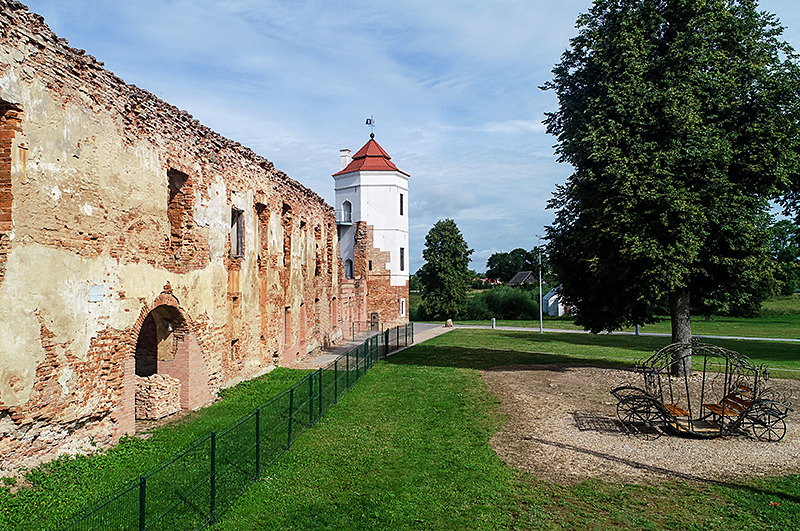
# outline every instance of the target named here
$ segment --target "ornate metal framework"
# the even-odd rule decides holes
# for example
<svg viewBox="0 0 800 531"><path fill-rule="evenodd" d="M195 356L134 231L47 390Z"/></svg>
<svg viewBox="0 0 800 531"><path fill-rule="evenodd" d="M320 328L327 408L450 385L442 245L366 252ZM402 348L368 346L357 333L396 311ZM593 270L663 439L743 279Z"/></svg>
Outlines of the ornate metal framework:
<svg viewBox="0 0 800 531"><path fill-rule="evenodd" d="M656 439L668 430L681 434L707 438L739 433L750 433L759 440L774 442L781 440L786 432L785 418L791 409L787 400L765 386L769 376L766 365L756 366L745 356L737 352L713 345L697 343L677 343L666 346L644 361L637 363L634 370L644 376L644 388L625 386L615 388L610 392L618 399L617 412L620 420L630 433L644 439ZM676 368L683 365L699 368L676 377Z"/></svg>

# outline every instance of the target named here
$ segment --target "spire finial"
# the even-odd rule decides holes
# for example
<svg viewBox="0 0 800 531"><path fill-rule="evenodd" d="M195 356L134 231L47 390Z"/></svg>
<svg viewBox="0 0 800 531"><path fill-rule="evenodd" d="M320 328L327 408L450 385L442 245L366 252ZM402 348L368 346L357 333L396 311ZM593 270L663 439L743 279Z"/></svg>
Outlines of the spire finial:
<svg viewBox="0 0 800 531"><path fill-rule="evenodd" d="M370 127L371 131L370 138L374 140L374 132L375 122L373 116L370 116L370 117L366 119L366 125Z"/></svg>

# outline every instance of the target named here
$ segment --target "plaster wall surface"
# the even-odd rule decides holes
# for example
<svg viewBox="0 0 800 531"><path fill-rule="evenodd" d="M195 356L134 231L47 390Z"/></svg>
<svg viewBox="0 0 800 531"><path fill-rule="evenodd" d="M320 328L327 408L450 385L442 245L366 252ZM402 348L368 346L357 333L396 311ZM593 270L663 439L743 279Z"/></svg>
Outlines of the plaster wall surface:
<svg viewBox="0 0 800 531"><path fill-rule="evenodd" d="M134 430L135 362L144 324L155 308L169 307L170 322L157 322L159 333L175 325L169 344L158 346L159 356L168 358L180 350L191 375L181 380L181 403L203 405L222 387L259 375L343 336L334 299L341 298L339 254L333 209L312 191L295 182L252 151L209 130L188 114L117 78L89 54L72 48L18 1L0 0L0 110L10 108L21 119L0 132L10 143L10 157L0 157L0 200L8 212L0 209L0 246L3 253L0 287L0 468L26 465L61 452L106 445Z"/></svg>

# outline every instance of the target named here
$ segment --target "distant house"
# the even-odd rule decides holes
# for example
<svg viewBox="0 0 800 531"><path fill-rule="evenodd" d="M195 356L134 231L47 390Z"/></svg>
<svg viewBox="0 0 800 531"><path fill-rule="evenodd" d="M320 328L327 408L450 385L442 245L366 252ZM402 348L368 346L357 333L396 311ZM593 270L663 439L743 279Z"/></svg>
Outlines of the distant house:
<svg viewBox="0 0 800 531"><path fill-rule="evenodd" d="M519 286L525 284L530 284L538 282L538 276L531 271L521 271L514 276L507 284L509 286Z"/></svg>
<svg viewBox="0 0 800 531"><path fill-rule="evenodd" d="M558 291L560 287L559 285L548 292L542 299L542 309L543 313L549 316L561 316L570 314L571 307L564 305L561 297Z"/></svg>

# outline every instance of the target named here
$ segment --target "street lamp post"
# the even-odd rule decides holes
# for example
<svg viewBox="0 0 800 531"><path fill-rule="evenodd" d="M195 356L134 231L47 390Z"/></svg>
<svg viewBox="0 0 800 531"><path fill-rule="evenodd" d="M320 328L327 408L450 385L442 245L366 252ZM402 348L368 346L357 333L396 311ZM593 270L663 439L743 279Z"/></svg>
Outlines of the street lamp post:
<svg viewBox="0 0 800 531"><path fill-rule="evenodd" d="M535 235L538 239L539 267L539 297L540 319L540 334L543 333L543 309L542 286L542 269L541 246L541 235Z"/></svg>

